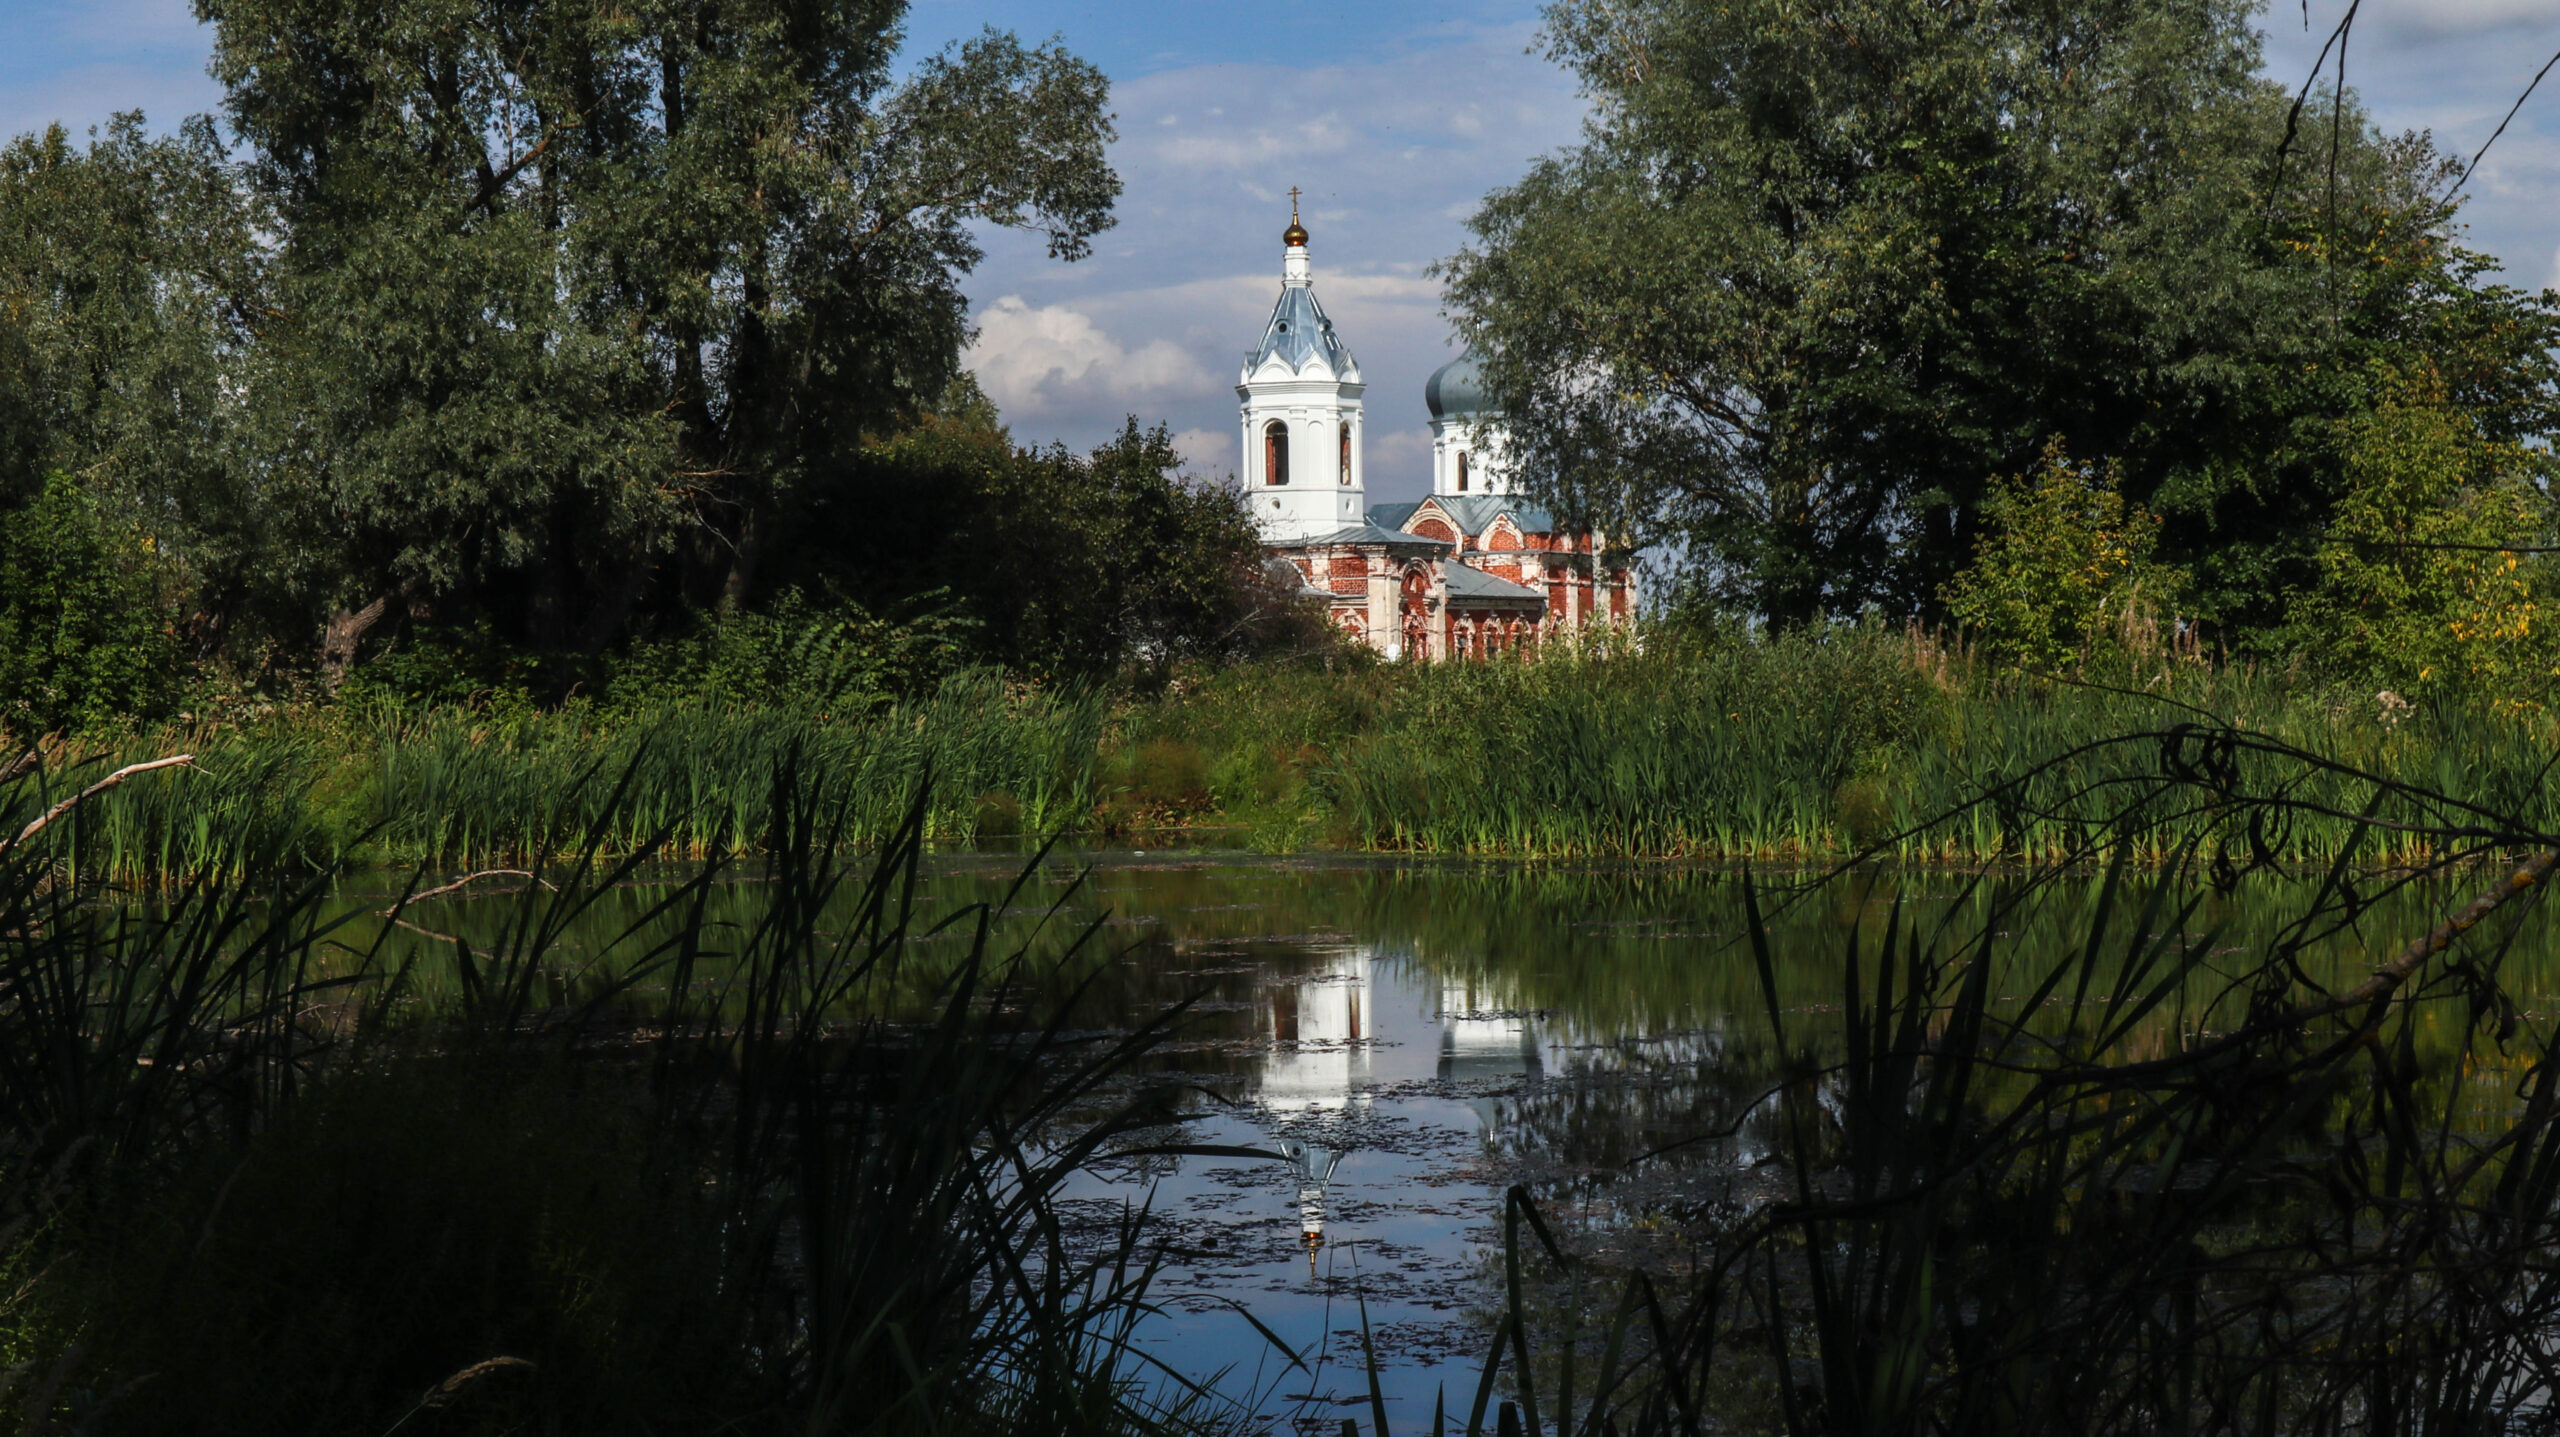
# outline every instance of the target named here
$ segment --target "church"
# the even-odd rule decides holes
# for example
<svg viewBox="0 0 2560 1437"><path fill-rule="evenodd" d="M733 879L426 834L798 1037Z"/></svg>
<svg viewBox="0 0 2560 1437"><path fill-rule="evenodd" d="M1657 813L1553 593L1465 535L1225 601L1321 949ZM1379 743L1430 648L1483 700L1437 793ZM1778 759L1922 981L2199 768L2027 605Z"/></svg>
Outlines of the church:
<svg viewBox="0 0 2560 1437"><path fill-rule="evenodd" d="M1358 363L1314 296L1307 232L1295 214L1285 233L1281 293L1259 344L1246 358L1238 384L1244 456L1239 475L1266 543L1344 633L1392 658L1438 659L1487 657L1587 627L1630 623L1636 612L1635 579L1623 556L1612 556L1599 535L1564 531L1548 512L1519 498L1506 458L1501 416L1488 407L1472 357L1463 356L1432 373L1423 389L1434 453L1432 492L1418 503L1367 504L1362 449L1363 382Z"/></svg>

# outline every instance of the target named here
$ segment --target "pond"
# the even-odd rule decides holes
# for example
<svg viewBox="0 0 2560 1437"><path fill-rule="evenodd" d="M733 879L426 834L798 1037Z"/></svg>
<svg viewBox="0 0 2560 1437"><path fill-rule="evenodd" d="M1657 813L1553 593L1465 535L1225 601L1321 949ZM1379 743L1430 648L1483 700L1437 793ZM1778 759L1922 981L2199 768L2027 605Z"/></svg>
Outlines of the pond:
<svg viewBox="0 0 2560 1437"><path fill-rule="evenodd" d="M1150 1158L1095 1172L1067 1196L1095 1231L1144 1206L1168 1257L1143 1343L1155 1358L1281 1421L1332 1433L1346 1414L1368 1424L1370 1362L1395 1431L1423 1430L1438 1400L1463 1422L1499 1299L1503 1193L1526 1183L1569 1240L1625 1266L1682 1262L1677 1216L1747 1201L1768 1140L1746 1121L1773 1065L1772 1021L1817 1026L1842 1003L1843 954L1872 950L1889 927L1960 947L1988 926L2022 962L2084 942L2104 886L2101 874L2071 875L2015 910L2001 906L2023 879L1945 871L1851 875L1812 889L1788 873L1759 879L1777 995L1763 989L1738 873L1671 866L1581 866L1120 851L1050 857L1019 891L1020 856L941 855L929 860L921 905L935 915L972 903L1002 904L1003 931L1037 951L1095 923L1081 1027L1127 1027L1189 1003L1144 1082L1179 1088L1182 1141L1267 1149L1275 1158ZM2169 1035L2208 1026L2222 977L2246 974L2318 881L2260 875L2229 894L2129 883L2111 923L2134 924L2144 907L2211 956L2196 999L2147 1017ZM2301 955L2312 978L2353 980L2475 886L2477 878L2393 894ZM2503 956L2507 986L2532 1002L2560 988L2560 944L2529 922ZM466 926L475 903L422 907L419 924Z"/></svg>

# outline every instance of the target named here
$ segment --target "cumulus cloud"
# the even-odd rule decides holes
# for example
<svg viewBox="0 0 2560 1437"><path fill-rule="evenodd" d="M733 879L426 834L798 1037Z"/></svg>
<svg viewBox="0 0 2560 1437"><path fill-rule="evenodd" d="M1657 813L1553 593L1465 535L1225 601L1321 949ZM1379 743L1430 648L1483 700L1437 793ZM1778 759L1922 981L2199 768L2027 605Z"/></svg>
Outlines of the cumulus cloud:
<svg viewBox="0 0 2560 1437"><path fill-rule="evenodd" d="M1189 428L1173 435L1173 446L1182 457L1185 469L1200 476L1231 476L1237 469L1237 448L1240 442L1238 430L1234 428L1223 429Z"/></svg>
<svg viewBox="0 0 2560 1437"><path fill-rule="evenodd" d="M1429 486L1421 384L1451 353L1440 284L1422 271L1466 242L1464 222L1488 190L1516 179L1533 157L1574 140L1586 109L1569 76L1524 51L1526 26L1440 28L1344 62L1306 66L1222 62L1164 69L1116 84L1114 107L1145 122L1126 126L1112 156L1127 188L1094 258L1071 268L1047 263L1029 237L993 236L978 292L1021 296L1026 310L1063 306L1138 353L1161 341L1196 359L1188 387L1168 382L1145 396L1140 411L1200 440L1183 451L1211 473L1236 467L1232 384L1279 292L1280 242L1294 185L1312 241L1317 293L1364 371L1370 495L1381 500L1418 497ZM1047 376L1048 362L1026 360L1046 405L1018 435L1095 442L1130 406Z"/></svg>
<svg viewBox="0 0 2560 1437"><path fill-rule="evenodd" d="M1085 314L1065 306L1031 306L1019 294L1003 296L978 316L979 335L966 355L968 364L990 396L1007 415L1042 416L1075 406L1139 404L1171 390L1196 389L1205 374L1182 347L1165 338L1152 339L1133 349L1123 346Z"/></svg>
<svg viewBox="0 0 2560 1437"><path fill-rule="evenodd" d="M1373 424L1364 428L1364 465L1372 476L1381 472L1418 473L1422 476L1422 490L1428 488L1431 453L1431 438L1427 426L1383 430Z"/></svg>

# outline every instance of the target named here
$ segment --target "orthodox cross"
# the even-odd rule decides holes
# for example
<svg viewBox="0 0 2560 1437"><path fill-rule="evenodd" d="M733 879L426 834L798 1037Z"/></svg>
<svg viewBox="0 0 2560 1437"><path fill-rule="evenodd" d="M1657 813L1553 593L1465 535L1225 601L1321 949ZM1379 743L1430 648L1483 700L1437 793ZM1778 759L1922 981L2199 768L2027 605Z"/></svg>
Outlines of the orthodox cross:
<svg viewBox="0 0 2560 1437"><path fill-rule="evenodd" d="M1299 188L1293 185L1289 192L1292 202L1292 224L1299 223L1298 202L1301 192Z"/></svg>

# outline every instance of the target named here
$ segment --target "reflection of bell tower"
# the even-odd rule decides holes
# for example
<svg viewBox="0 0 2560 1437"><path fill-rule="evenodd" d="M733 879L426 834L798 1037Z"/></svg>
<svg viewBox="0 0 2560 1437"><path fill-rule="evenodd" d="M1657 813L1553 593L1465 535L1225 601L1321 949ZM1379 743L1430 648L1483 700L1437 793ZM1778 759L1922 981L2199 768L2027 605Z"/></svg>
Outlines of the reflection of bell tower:
<svg viewBox="0 0 2560 1437"><path fill-rule="evenodd" d="M1317 1253L1324 1244L1325 1201L1330 1180L1343 1155L1342 1149L1284 1139L1278 1145L1280 1153L1291 1163L1296 1182L1301 1226L1301 1238L1312 1272Z"/></svg>
<svg viewBox="0 0 2560 1437"><path fill-rule="evenodd" d="M1436 1077L1445 1084L1523 1078L1535 1083L1544 1077L1543 1053L1534 1025L1513 1006L1515 999L1477 990L1472 983L1443 983L1440 999L1441 1042ZM1489 1141L1501 1124L1501 1102L1481 1095L1470 1102L1480 1124L1480 1135Z"/></svg>
<svg viewBox="0 0 2560 1437"><path fill-rule="evenodd" d="M1313 974L1266 990L1268 1035L1275 1045L1257 1084L1262 1101L1277 1112L1340 1111L1365 1100L1371 1065L1370 1040L1374 1037L1372 1003L1372 953L1366 948L1336 950Z"/></svg>
<svg viewBox="0 0 2560 1437"><path fill-rule="evenodd" d="M1273 1046L1260 1075L1257 1095L1273 1119L1335 1116L1368 1106L1375 1024L1372 951L1365 948L1336 949L1312 974L1267 989L1267 1034ZM1302 1242L1312 1263L1323 1244L1328 1185L1345 1152L1335 1137L1319 1141L1285 1137L1277 1144L1294 1170Z"/></svg>
<svg viewBox="0 0 2560 1437"><path fill-rule="evenodd" d="M1363 383L1358 365L1314 296L1307 232L1297 216L1298 189L1292 187L1292 220L1284 235L1283 288L1260 343L1246 358L1236 390L1241 404L1243 452L1239 475L1265 540L1276 542L1319 537L1366 522L1361 426Z"/></svg>

